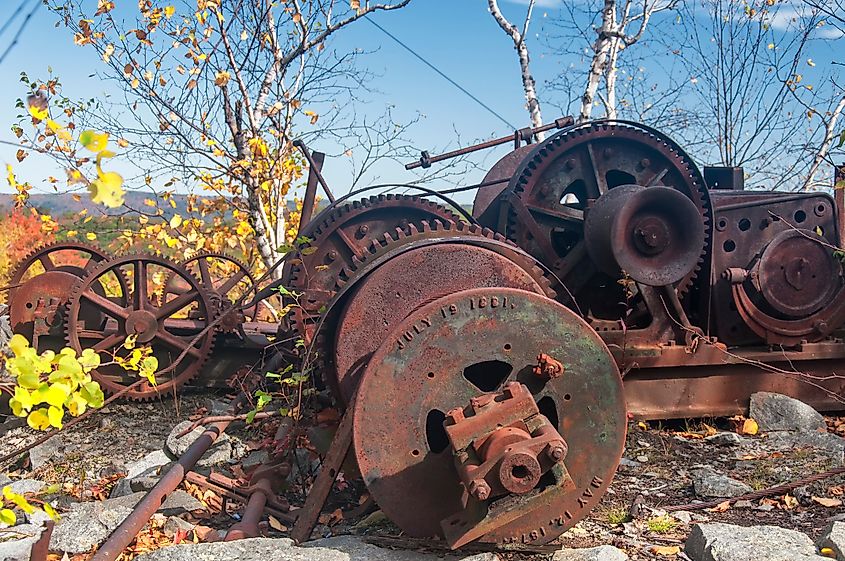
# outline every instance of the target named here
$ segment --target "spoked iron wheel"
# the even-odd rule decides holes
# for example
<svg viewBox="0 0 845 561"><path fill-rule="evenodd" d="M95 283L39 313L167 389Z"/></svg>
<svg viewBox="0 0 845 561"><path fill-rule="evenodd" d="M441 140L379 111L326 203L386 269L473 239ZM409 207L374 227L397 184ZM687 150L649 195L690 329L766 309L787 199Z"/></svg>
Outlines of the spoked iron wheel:
<svg viewBox="0 0 845 561"><path fill-rule="evenodd" d="M126 356L130 351L124 348L128 335L136 336L136 346L149 346L159 363L156 385L145 381L140 387L125 394L128 399L142 400L173 393L180 386L197 375L212 349L214 329L206 329L214 318L214 306L210 297L199 281L179 265L159 256L138 254L118 257L100 264L75 286L69 306L66 333L68 344L78 352L90 347L100 354L103 365L91 374L108 393L115 393L138 381L138 374L113 363L113 355ZM164 295L163 280L172 275L188 288L179 295ZM128 279L128 292L118 282L121 277Z"/></svg>
<svg viewBox="0 0 845 561"><path fill-rule="evenodd" d="M99 263L107 259L108 255L97 247L81 243L63 242L41 247L33 251L18 263L10 278L7 301L9 305L10 322L14 331L27 336L31 335L39 301L49 303L51 299L57 300L60 307L67 303L75 283ZM125 285L124 279L117 279ZM55 320L61 319L60 313Z"/></svg>

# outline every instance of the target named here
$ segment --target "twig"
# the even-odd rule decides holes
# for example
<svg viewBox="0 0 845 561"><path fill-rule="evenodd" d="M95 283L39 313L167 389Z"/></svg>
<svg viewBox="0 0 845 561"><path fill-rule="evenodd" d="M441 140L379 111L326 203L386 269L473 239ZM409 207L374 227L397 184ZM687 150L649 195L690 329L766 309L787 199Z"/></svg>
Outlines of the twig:
<svg viewBox="0 0 845 561"><path fill-rule="evenodd" d="M743 500L754 500L786 493L799 487L838 475L845 474L845 467L839 467L828 471L820 473L787 483L727 499L665 507L662 509L668 512L684 510L697 510L716 507L725 503L733 504L738 501Z"/></svg>
<svg viewBox="0 0 845 561"><path fill-rule="evenodd" d="M189 427L182 431L177 436L178 439L184 436L191 432L199 426L224 421L246 420L249 414L242 414L240 415L224 415L208 416L194 421ZM278 415L279 411L272 411L270 412L259 412L254 415L254 419L263 419Z"/></svg>
<svg viewBox="0 0 845 561"><path fill-rule="evenodd" d="M63 429L54 429L44 434L32 442L19 449L0 457L0 465L20 455L45 442L61 430L69 428L80 422L114 401L118 399L128 392L140 386L145 379L141 379L117 392L105 400L101 408L91 408L81 415L72 419L63 425Z"/></svg>

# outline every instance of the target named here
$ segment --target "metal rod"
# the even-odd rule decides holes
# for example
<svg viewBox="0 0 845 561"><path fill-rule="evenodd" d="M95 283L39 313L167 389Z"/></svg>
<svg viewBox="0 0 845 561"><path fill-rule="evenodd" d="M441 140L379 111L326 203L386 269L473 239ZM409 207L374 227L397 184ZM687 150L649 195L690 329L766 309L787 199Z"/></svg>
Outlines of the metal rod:
<svg viewBox="0 0 845 561"><path fill-rule="evenodd" d="M232 541L240 539L251 538L259 536L259 523L263 515L267 500L267 496L263 490L255 490L250 496L243 514L241 521L231 527L225 536L224 541Z"/></svg>
<svg viewBox="0 0 845 561"><path fill-rule="evenodd" d="M557 119L553 122L539 127L520 129L506 136L490 140L474 145L457 149L449 152L429 157L428 152L423 152L419 161L409 163L405 165L405 169L410 170L421 167L425 168L430 167L431 164L462 155L508 143L512 141L516 143L520 139L528 141L537 133L557 129L565 128L574 124L574 118L570 116Z"/></svg>
<svg viewBox="0 0 845 561"><path fill-rule="evenodd" d="M317 175L321 170L324 163L325 154L321 152L312 152L313 163L309 167L309 171L305 195L303 201L298 232L302 232L302 230L310 221L315 211L317 186L319 181Z"/></svg>
<svg viewBox="0 0 845 561"><path fill-rule="evenodd" d="M160 508L169 494L173 492L182 481L187 473L201 458L217 439L228 427L231 421L222 421L210 425L197 440L193 442L182 456L141 500L130 515L122 522L95 554L90 561L114 561L131 542L156 511ZM232 408L237 407L237 399Z"/></svg>
<svg viewBox="0 0 845 561"><path fill-rule="evenodd" d="M335 199L321 172L321 165L317 165L306 145L300 140L294 140L292 144L301 151L308 162L310 167L313 171L321 185L326 195L330 202L334 203Z"/></svg>
<svg viewBox="0 0 845 561"><path fill-rule="evenodd" d="M845 243L845 165L840 165L835 168L834 184L833 188L836 207L837 228L839 237L838 242L840 245Z"/></svg>

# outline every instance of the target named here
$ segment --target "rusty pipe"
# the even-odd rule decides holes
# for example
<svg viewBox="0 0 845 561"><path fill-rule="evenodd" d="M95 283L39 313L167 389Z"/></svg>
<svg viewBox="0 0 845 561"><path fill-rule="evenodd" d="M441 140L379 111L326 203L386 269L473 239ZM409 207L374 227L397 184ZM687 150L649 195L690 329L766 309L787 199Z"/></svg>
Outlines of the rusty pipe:
<svg viewBox="0 0 845 561"><path fill-rule="evenodd" d="M420 167L427 168L433 163L485 149L508 143L512 141L518 142L518 139L529 140L535 133L564 128L574 124L574 118L569 116L556 119L551 123L534 128L519 129L510 135L490 140L437 155L431 157L427 152L423 152L419 161L412 162L405 165L405 170L412 170Z"/></svg>
<svg viewBox="0 0 845 561"><path fill-rule="evenodd" d="M232 541L240 539L259 537L259 523L263 515L267 500L267 496L263 489L258 489L251 494L243 515L241 521L233 525L226 534L224 541Z"/></svg>
<svg viewBox="0 0 845 561"><path fill-rule="evenodd" d="M324 162L325 154L321 152L314 152L312 155L313 159L308 161L310 162L309 171L305 193L303 200L298 231L301 233L303 229L310 221L316 209L316 193L318 181L318 177Z"/></svg>
<svg viewBox="0 0 845 561"><path fill-rule="evenodd" d="M182 481L186 475L227 428L232 421L228 420L218 422L208 426L199 438L193 442L183 455L179 459L144 497L133 510L131 514L122 522L95 554L90 561L114 561L131 542L156 511L160 508L169 494L173 492Z"/></svg>
<svg viewBox="0 0 845 561"><path fill-rule="evenodd" d="M322 164L316 164L315 160L305 144L300 140L294 140L293 145L300 150L308 162L310 167L309 174L312 170L314 174L321 185L327 197L332 204L336 201L321 172Z"/></svg>

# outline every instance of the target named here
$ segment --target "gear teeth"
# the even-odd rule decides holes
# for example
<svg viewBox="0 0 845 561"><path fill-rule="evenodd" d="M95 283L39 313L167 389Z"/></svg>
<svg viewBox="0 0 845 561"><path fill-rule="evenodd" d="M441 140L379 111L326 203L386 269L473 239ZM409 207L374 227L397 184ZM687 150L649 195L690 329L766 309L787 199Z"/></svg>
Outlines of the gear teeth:
<svg viewBox="0 0 845 561"><path fill-rule="evenodd" d="M76 281L67 305L67 318L65 324L65 339L69 347L81 352L80 346L76 344L72 335L76 328L73 324L71 313L74 307L78 307L82 292L92 283L104 273L115 267L139 259L145 259L153 261L164 262L170 267L177 270L193 283L205 308L210 314L214 312L209 294L203 287L201 282L192 275L179 264L163 256L158 252L137 253L123 252L118 255L100 262L83 277ZM193 371L165 389L139 393L131 392L125 395L124 399L142 402L173 395L177 389L197 376L208 359L215 344L216 332L212 330L206 335L210 338L206 346L206 352L191 367ZM100 382L97 374L95 369L91 374L94 380ZM103 389L109 393L113 393L104 384ZM207 322L213 321L214 317L209 315Z"/></svg>

